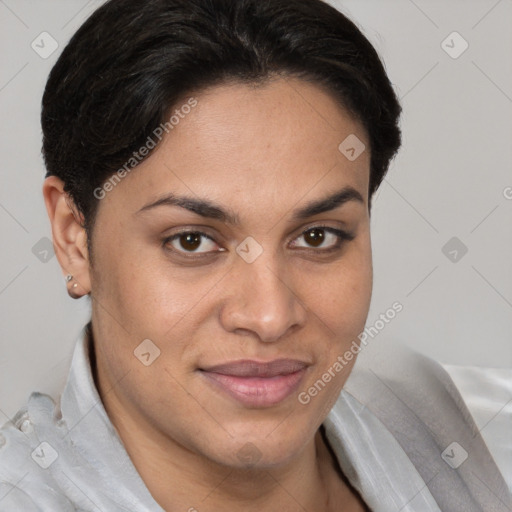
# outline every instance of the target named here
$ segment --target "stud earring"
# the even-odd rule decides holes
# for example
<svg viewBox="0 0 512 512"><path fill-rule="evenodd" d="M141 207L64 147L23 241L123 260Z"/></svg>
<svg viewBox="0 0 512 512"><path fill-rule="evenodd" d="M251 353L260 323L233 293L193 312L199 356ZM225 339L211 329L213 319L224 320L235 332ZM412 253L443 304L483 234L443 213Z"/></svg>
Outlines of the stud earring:
<svg viewBox="0 0 512 512"><path fill-rule="evenodd" d="M66 283L70 282L73 278L74 277L70 274L68 274L65 278ZM77 283L74 283L72 287L75 288L78 286Z"/></svg>

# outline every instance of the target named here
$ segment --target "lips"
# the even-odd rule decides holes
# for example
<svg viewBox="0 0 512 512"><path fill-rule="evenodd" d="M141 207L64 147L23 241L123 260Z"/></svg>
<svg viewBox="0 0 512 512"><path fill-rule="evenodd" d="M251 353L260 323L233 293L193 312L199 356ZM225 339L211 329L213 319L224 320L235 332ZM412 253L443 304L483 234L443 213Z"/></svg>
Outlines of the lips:
<svg viewBox="0 0 512 512"><path fill-rule="evenodd" d="M303 369L308 365L304 362L291 359L278 359L273 361L261 363L250 360L243 360L219 365L203 369L205 371L239 377L260 377L265 378L291 374Z"/></svg>
<svg viewBox="0 0 512 512"><path fill-rule="evenodd" d="M280 359L263 363L249 360L237 361L201 369L201 374L212 387L247 407L256 408L270 407L278 404L290 396L299 386L307 370L308 364L302 361L289 359Z"/></svg>

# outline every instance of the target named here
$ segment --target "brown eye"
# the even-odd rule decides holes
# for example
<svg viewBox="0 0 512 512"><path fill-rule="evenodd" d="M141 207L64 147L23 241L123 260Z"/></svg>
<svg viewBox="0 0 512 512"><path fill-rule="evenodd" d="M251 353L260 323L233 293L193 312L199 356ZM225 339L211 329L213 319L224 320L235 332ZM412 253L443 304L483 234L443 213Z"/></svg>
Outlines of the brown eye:
<svg viewBox="0 0 512 512"><path fill-rule="evenodd" d="M344 241L348 241L354 239L355 235L346 232L329 226L316 226L303 231L301 234L296 240L303 239L306 245L298 245L295 241L294 246L301 248L318 249L318 252L340 249Z"/></svg>
<svg viewBox="0 0 512 512"><path fill-rule="evenodd" d="M320 246L323 242L325 238L325 235L323 230L318 228L313 228L305 233L304 235L305 239L306 242L314 247Z"/></svg>
<svg viewBox="0 0 512 512"><path fill-rule="evenodd" d="M163 242L164 246L170 245L170 250L183 254L191 253L200 254L218 252L214 249L219 246L217 246L213 239L204 233L200 232L184 231L166 238Z"/></svg>
<svg viewBox="0 0 512 512"><path fill-rule="evenodd" d="M179 236L180 246L185 249L189 251L193 251L197 249L201 244L201 236L197 233L190 233Z"/></svg>

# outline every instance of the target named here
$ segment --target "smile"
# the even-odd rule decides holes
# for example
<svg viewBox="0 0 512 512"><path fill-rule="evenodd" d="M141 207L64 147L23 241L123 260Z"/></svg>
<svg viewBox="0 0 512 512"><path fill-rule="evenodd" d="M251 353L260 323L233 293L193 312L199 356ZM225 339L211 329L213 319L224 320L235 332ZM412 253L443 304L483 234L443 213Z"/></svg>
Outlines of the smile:
<svg viewBox="0 0 512 512"><path fill-rule="evenodd" d="M251 361L241 361L220 365L206 369L200 369L201 373L210 385L246 406L251 407L270 407L283 401L291 395L299 386L307 369L307 364L300 361L285 359L281 359L266 363L262 363Z"/></svg>

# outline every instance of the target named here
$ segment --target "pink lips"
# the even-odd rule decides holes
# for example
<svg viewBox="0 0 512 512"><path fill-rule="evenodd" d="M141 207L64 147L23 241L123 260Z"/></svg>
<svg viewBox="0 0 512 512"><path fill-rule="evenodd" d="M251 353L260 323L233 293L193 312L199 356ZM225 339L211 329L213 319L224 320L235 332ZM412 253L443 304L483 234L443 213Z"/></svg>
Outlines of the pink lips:
<svg viewBox="0 0 512 512"><path fill-rule="evenodd" d="M290 359L280 359L264 363L248 360L243 360L201 369L201 373L215 386L245 405L255 407L268 407L279 403L296 390L306 371L308 365L304 362Z"/></svg>

